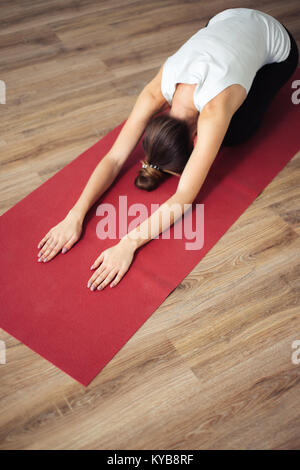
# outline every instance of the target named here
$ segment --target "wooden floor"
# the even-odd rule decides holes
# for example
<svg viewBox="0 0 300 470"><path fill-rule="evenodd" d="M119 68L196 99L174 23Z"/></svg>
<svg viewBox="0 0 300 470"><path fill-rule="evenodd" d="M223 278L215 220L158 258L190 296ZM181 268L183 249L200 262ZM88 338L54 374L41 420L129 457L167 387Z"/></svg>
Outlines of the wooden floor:
<svg viewBox="0 0 300 470"><path fill-rule="evenodd" d="M300 151L152 316L86 389L3 331L0 336L7 344L7 364L0 367L0 449L295 449L300 447L300 367L291 362L292 342L300 338L299 298L300 286ZM274 16L286 25L300 44L300 0L222 1L144 0L2 0L0 4L0 77L7 85L7 104L0 106L0 149L1 157L0 194L1 214L7 210L125 119L144 85L154 76L165 59L215 14L225 8L242 6L258 9Z"/></svg>

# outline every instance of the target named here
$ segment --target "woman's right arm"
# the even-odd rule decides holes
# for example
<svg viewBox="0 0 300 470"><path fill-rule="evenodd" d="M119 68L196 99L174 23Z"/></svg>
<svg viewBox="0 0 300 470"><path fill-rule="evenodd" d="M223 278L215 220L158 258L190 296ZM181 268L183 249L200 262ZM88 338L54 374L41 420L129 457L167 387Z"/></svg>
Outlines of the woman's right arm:
<svg viewBox="0 0 300 470"><path fill-rule="evenodd" d="M126 160L134 149L141 137L150 118L157 113L163 110L167 104L161 94L156 92L160 70L159 74L141 91L129 116L112 147L109 152L105 155L95 168L79 198L63 220L49 231L42 240L38 243L39 253L39 261L48 261L54 257L59 251L66 252L77 242L81 235L82 226L86 213L99 198L109 187L117 176Z"/></svg>

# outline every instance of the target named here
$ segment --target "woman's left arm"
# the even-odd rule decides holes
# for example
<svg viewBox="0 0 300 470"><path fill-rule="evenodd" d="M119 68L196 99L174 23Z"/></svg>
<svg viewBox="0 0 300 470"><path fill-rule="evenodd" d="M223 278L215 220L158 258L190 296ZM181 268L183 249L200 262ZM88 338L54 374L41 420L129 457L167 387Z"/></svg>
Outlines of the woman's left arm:
<svg viewBox="0 0 300 470"><path fill-rule="evenodd" d="M218 152L229 125L232 116L236 109L225 95L221 93L215 99L210 101L203 109L199 116L197 126L197 141L181 176L175 193L166 201L149 217L133 230L128 233L115 245L103 251L90 268L95 270L87 285L91 290L101 290L109 284L112 287L118 284L131 265L135 251L167 229L183 215L193 202L199 191Z"/></svg>

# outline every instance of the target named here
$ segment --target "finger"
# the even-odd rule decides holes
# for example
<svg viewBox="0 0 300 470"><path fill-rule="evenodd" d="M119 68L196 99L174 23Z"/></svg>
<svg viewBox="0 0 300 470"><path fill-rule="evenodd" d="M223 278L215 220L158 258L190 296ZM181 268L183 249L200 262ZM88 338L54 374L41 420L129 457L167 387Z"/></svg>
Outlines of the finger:
<svg viewBox="0 0 300 470"><path fill-rule="evenodd" d="M90 288L95 280L96 280L98 276L104 273L107 269L107 267L100 267L95 271L89 280L87 284L87 287Z"/></svg>
<svg viewBox="0 0 300 470"><path fill-rule="evenodd" d="M48 257L49 255L52 251L58 244L60 242L56 241L53 241L52 243L48 245L48 247L40 258L41 259L42 257L43 262L44 262L48 261Z"/></svg>
<svg viewBox="0 0 300 470"><path fill-rule="evenodd" d="M38 249L40 249L48 239L48 238L52 235L48 232L45 236L38 244Z"/></svg>
<svg viewBox="0 0 300 470"><path fill-rule="evenodd" d="M92 291L96 289L100 283L101 283L109 276L111 271L107 269L108 270L106 270L97 276L97 277L92 284L90 288Z"/></svg>
<svg viewBox="0 0 300 470"><path fill-rule="evenodd" d="M115 277L117 273L117 270L115 269L108 274L104 281L100 282L100 283L97 288L99 290L101 290L105 288Z"/></svg>
<svg viewBox="0 0 300 470"><path fill-rule="evenodd" d="M103 251L100 255L95 261L92 265L90 269L94 269L98 267L99 267L99 266L103 261L104 257L104 253Z"/></svg>
<svg viewBox="0 0 300 470"><path fill-rule="evenodd" d="M47 261L49 261L54 258L61 249L62 245L62 243L57 243L52 249L48 255L47 256Z"/></svg>
<svg viewBox="0 0 300 470"><path fill-rule="evenodd" d="M127 271L128 270L120 270L114 280L111 284L110 287L115 287L121 280Z"/></svg>
<svg viewBox="0 0 300 470"><path fill-rule="evenodd" d="M72 236L70 240L66 243L64 244L62 248L62 252L63 254L67 252L67 251L71 249L71 248L77 240L75 236Z"/></svg>
<svg viewBox="0 0 300 470"><path fill-rule="evenodd" d="M49 248L53 242L53 239L51 238L49 238L46 243L45 243L43 247L38 254L39 260L37 261L41 261L44 256L45 253Z"/></svg>
<svg viewBox="0 0 300 470"><path fill-rule="evenodd" d="M44 244L40 251L39 250L38 256L41 256L43 253L47 248L47 247L52 240L51 236L49 236L49 238L47 240Z"/></svg>
<svg viewBox="0 0 300 470"><path fill-rule="evenodd" d="M87 286L87 287L91 287L91 286L95 280L99 276L105 271L109 268L108 267L103 265L99 267L90 278L88 281Z"/></svg>

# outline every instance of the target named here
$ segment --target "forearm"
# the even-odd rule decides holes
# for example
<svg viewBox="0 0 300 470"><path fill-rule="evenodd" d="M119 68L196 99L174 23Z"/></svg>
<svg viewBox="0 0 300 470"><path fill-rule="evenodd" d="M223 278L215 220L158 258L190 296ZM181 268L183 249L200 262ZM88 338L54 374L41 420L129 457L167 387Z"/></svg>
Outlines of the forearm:
<svg viewBox="0 0 300 470"><path fill-rule="evenodd" d="M119 167L115 164L113 160L105 156L99 163L91 175L85 187L80 196L73 207L71 208L70 212L74 213L82 223L86 214L91 207L108 188L112 183L116 177L119 171Z"/></svg>
<svg viewBox="0 0 300 470"><path fill-rule="evenodd" d="M191 205L192 201L182 194L178 193L175 193L166 201L149 217L145 220L137 227L125 235L119 242L132 245L133 250L136 250L166 230L181 217Z"/></svg>

